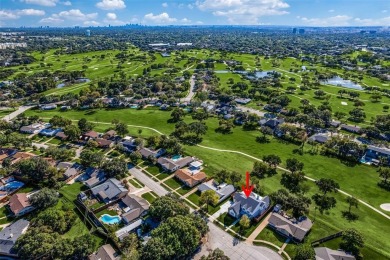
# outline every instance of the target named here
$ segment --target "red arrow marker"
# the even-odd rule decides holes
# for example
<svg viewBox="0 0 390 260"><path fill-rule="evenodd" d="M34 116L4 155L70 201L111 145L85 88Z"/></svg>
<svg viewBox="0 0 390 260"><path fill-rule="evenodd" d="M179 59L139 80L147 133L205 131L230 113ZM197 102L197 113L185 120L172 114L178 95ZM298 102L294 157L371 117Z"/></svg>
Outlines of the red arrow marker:
<svg viewBox="0 0 390 260"><path fill-rule="evenodd" d="M245 194L247 197L248 198L253 190L255 188L251 185L249 185L250 177L249 172L246 172L246 186L244 185L242 185L242 189Z"/></svg>

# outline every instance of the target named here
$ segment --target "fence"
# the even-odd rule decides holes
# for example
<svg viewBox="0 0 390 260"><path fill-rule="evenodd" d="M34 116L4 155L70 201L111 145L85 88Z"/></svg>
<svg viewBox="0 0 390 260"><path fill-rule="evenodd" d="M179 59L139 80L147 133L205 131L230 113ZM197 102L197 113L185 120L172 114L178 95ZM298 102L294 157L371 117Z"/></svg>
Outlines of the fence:
<svg viewBox="0 0 390 260"><path fill-rule="evenodd" d="M320 239L312 242L311 244L313 247L328 241L342 236L342 232L339 232L334 234Z"/></svg>

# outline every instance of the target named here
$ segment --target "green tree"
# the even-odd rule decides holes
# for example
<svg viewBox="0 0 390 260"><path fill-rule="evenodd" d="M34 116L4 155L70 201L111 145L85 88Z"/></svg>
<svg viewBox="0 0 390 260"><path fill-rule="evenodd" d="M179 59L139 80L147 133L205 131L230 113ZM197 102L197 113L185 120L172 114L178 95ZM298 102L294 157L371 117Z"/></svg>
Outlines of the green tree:
<svg viewBox="0 0 390 260"><path fill-rule="evenodd" d="M101 152L95 152L90 149L84 149L80 154L80 160L82 165L86 167L100 167L104 158L104 154Z"/></svg>
<svg viewBox="0 0 390 260"><path fill-rule="evenodd" d="M56 205L58 201L58 195L57 191L50 189L46 188L42 188L39 192L35 193L29 198L31 205L38 209L42 210L52 206Z"/></svg>
<svg viewBox="0 0 390 260"><path fill-rule="evenodd" d="M87 121L87 119L83 118L81 118L78 122L78 126L81 132L84 133L92 130L93 129L93 125L92 123Z"/></svg>
<svg viewBox="0 0 390 260"><path fill-rule="evenodd" d="M360 247L361 249L364 245L364 238L360 232L353 228L351 228L344 231L343 230L342 237L341 236L342 241L340 244L340 248L346 251L346 252L350 252L357 258L361 258L360 251Z"/></svg>
<svg viewBox="0 0 390 260"><path fill-rule="evenodd" d="M202 192L202 193L200 197L199 202L201 206L206 205L206 210L208 213L208 209L209 205L215 205L218 203L219 199L219 197L214 190L209 190Z"/></svg>
<svg viewBox="0 0 390 260"><path fill-rule="evenodd" d="M293 258L293 260L314 260L315 258L315 252L313 248L310 244L301 244L296 247L295 254Z"/></svg>
<svg viewBox="0 0 390 260"><path fill-rule="evenodd" d="M136 165L141 158L142 160L142 156L140 152L136 151L135 151L131 153L130 153L129 157L132 163Z"/></svg>
<svg viewBox="0 0 390 260"><path fill-rule="evenodd" d="M123 136L127 134L128 134L129 130L128 132L128 128L126 124L121 122L120 122L116 124L115 129L115 131L119 134L117 135Z"/></svg>
<svg viewBox="0 0 390 260"><path fill-rule="evenodd" d="M42 259L43 256L49 256L60 238L58 234L46 228L37 228L31 227L27 232L20 237L16 242L14 248L18 253L19 258L24 259Z"/></svg>
<svg viewBox="0 0 390 260"><path fill-rule="evenodd" d="M245 229L249 228L250 224L250 220L247 215L244 214L240 219L239 223L240 227L241 230L245 230Z"/></svg>
<svg viewBox="0 0 390 260"><path fill-rule="evenodd" d="M175 123L181 121L184 116L184 112L183 109L179 108L176 108L172 111L171 115L171 119L169 120L173 123Z"/></svg>
<svg viewBox="0 0 390 260"><path fill-rule="evenodd" d="M149 212L150 216L158 220L162 221L174 216L181 215L186 215L189 213L189 209L187 205L184 204L184 202L172 194L169 194L158 198L150 205Z"/></svg>
<svg viewBox="0 0 390 260"><path fill-rule="evenodd" d="M331 179L321 178L315 182L321 192L325 195L329 192L338 192L336 191L340 188L338 183Z"/></svg>
<svg viewBox="0 0 390 260"><path fill-rule="evenodd" d="M251 174L252 175L254 175L260 178L264 178L266 174L267 174L269 170L269 166L265 163L264 162L256 161L254 164Z"/></svg>
<svg viewBox="0 0 390 260"><path fill-rule="evenodd" d="M107 177L110 177L123 176L127 174L128 170L126 161L122 158L113 158L112 160L108 160L103 163L102 168L104 171Z"/></svg>
<svg viewBox="0 0 390 260"><path fill-rule="evenodd" d="M282 162L280 157L277 155L272 154L270 155L263 156L263 161L269 165L269 167L275 168Z"/></svg>
<svg viewBox="0 0 390 260"><path fill-rule="evenodd" d="M286 167L291 173L300 172L303 170L304 164L296 159L294 158L290 158L286 160Z"/></svg>
<svg viewBox="0 0 390 260"><path fill-rule="evenodd" d="M325 195L316 194L312 196L312 198L317 206L320 212L323 213L323 212L335 207L336 205L336 200L334 197L330 197Z"/></svg>
<svg viewBox="0 0 390 260"><path fill-rule="evenodd" d="M159 227L152 231L152 237L145 246L142 253L141 259L149 260L150 259L174 259L183 257L193 252L199 244L201 238L201 234L196 227L190 217L179 215L177 216L168 218L166 221L162 222Z"/></svg>
<svg viewBox="0 0 390 260"><path fill-rule="evenodd" d="M203 256L202 255L201 260L229 260L230 258L224 254L224 252L218 248L216 248L216 249L211 252L210 252L208 256Z"/></svg>
<svg viewBox="0 0 390 260"><path fill-rule="evenodd" d="M238 183L242 180L242 176L239 172L233 171L234 172L230 172L229 177L229 179L233 186L237 186Z"/></svg>
<svg viewBox="0 0 390 260"><path fill-rule="evenodd" d="M80 138L81 134L81 132L79 128L73 125L68 125L70 126L66 126L64 130L64 134L68 137L68 140L72 141L76 141Z"/></svg>
<svg viewBox="0 0 390 260"><path fill-rule="evenodd" d="M198 138L201 134L202 135L206 134L208 128L204 123L200 122L191 122L193 123L189 124L189 128L190 132L194 133Z"/></svg>

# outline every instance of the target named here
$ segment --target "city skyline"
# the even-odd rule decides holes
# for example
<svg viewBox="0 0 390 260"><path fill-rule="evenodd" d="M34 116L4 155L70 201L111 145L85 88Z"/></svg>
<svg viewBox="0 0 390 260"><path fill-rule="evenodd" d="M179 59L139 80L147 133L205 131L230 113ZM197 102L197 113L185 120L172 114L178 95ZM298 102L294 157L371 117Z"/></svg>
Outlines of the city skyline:
<svg viewBox="0 0 390 260"><path fill-rule="evenodd" d="M175 1L163 0L152 0L148 1L134 0L89 0L85 1L67 0L9 0L0 2L0 27L18 27L22 26L33 27L45 26L58 27L81 26L115 26L129 24L156 25L276 25L299 26L388 26L390 22L390 2L382 0L369 1L365 0L354 1L346 0L321 0L311 1L289 0L179 0Z"/></svg>

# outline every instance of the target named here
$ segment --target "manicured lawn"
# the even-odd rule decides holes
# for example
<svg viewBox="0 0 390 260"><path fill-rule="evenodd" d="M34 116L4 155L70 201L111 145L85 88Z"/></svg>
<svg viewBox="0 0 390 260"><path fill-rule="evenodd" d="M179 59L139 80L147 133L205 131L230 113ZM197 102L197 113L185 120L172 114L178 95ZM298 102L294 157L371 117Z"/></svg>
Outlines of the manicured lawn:
<svg viewBox="0 0 390 260"><path fill-rule="evenodd" d="M155 176L156 175L160 173L160 168L156 166L151 166L146 169L150 174L151 174Z"/></svg>
<svg viewBox="0 0 390 260"><path fill-rule="evenodd" d="M286 240L286 238L282 236L270 228L268 227L262 230L262 231L256 238L256 240L263 240L268 241L280 247L283 245Z"/></svg>
<svg viewBox="0 0 390 260"><path fill-rule="evenodd" d="M129 182L136 188L141 188L145 186L140 182L134 179L129 179Z"/></svg>
<svg viewBox="0 0 390 260"><path fill-rule="evenodd" d="M5 217L6 217L7 214L9 214L8 210L4 205L1 209L0 207L0 218Z"/></svg>
<svg viewBox="0 0 390 260"><path fill-rule="evenodd" d="M105 203L97 201L96 202L88 207L93 210L94 210L99 208L105 205Z"/></svg>
<svg viewBox="0 0 390 260"><path fill-rule="evenodd" d="M183 186L179 189L175 191L177 192L181 195L184 195L194 188L193 186L193 188L186 186L182 184Z"/></svg>
<svg viewBox="0 0 390 260"><path fill-rule="evenodd" d="M162 173L158 175L155 176L157 179L162 180L170 176L171 174L165 172L163 173Z"/></svg>
<svg viewBox="0 0 390 260"><path fill-rule="evenodd" d="M226 212L227 213L224 213L217 218L220 222L224 224L225 227L227 227L234 223L235 220L236 222L236 219L232 217Z"/></svg>
<svg viewBox="0 0 390 260"><path fill-rule="evenodd" d="M194 203L194 204L199 206L199 201L200 197L198 193L196 193L198 192L194 193L188 196L187 199Z"/></svg>
<svg viewBox="0 0 390 260"><path fill-rule="evenodd" d="M174 190L182 186L183 184L177 180L176 181L175 177L173 177L169 179L164 182L164 184L165 184L171 188L173 190Z"/></svg>
<svg viewBox="0 0 390 260"><path fill-rule="evenodd" d="M47 143L51 144L58 145L62 143L61 140L57 139L58 138L54 138L47 142Z"/></svg>
<svg viewBox="0 0 390 260"><path fill-rule="evenodd" d="M156 200L157 196L153 196L152 193L153 192L147 192L149 193L145 193L141 195L141 197L147 200L150 204L154 201Z"/></svg>
<svg viewBox="0 0 390 260"><path fill-rule="evenodd" d="M252 232L260 225L261 221L257 222L259 223L253 222L252 221L250 225L247 229L240 231L240 226L238 221L231 229L240 234L244 237L249 237Z"/></svg>
<svg viewBox="0 0 390 260"><path fill-rule="evenodd" d="M101 211L97 213L96 212L96 217L100 218L102 215L107 214L113 216L119 215L117 213L117 211L106 209L105 209Z"/></svg>
<svg viewBox="0 0 390 260"><path fill-rule="evenodd" d="M79 182L75 182L74 184L68 185L63 186L60 190L60 193L66 198L71 201L75 200L76 199L78 194L82 191L85 191L87 188L83 183Z"/></svg>

